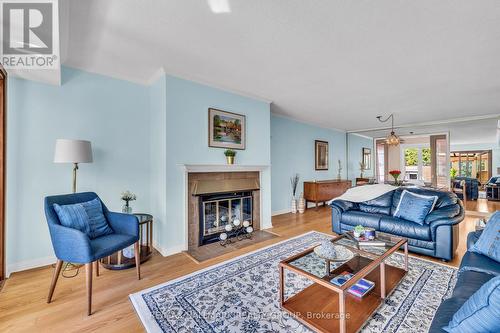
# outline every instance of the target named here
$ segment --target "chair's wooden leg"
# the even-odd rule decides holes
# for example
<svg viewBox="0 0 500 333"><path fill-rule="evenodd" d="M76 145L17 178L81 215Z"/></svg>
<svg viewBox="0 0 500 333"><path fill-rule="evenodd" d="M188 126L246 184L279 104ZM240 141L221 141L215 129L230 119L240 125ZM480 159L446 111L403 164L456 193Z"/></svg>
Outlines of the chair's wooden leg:
<svg viewBox="0 0 500 333"><path fill-rule="evenodd" d="M140 273L140 243L139 241L134 244L135 254L135 259L137 275L138 280L142 279L141 278Z"/></svg>
<svg viewBox="0 0 500 333"><path fill-rule="evenodd" d="M92 273L93 263L91 262L85 264L86 272L86 279L87 299L87 313L89 317L92 313L91 309L92 303L92 277L93 279Z"/></svg>
<svg viewBox="0 0 500 333"><path fill-rule="evenodd" d="M63 263L63 261L58 259L56 263L56 264L52 279L47 300L47 303L50 303L52 299L53 294L60 274Z"/></svg>
<svg viewBox="0 0 500 333"><path fill-rule="evenodd" d="M96 277L99 277L100 273L99 275L99 260L97 260L94 262L94 266Z"/></svg>

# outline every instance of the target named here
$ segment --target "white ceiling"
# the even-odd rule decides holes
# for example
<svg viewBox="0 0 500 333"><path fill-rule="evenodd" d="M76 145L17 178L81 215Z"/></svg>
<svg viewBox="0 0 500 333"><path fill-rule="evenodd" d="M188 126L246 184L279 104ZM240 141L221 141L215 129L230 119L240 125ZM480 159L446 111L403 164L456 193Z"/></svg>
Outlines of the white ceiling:
<svg viewBox="0 0 500 333"><path fill-rule="evenodd" d="M66 65L141 83L147 83L161 67L171 74L273 101L272 111L293 118L334 128L355 129L380 126L374 116L394 113L399 124L500 113L500 0L430 0L408 1L384 0L371 1L317 0L229 0L230 13L216 14L211 11L206 0L71 0L69 12L69 40L61 49L67 49Z"/></svg>

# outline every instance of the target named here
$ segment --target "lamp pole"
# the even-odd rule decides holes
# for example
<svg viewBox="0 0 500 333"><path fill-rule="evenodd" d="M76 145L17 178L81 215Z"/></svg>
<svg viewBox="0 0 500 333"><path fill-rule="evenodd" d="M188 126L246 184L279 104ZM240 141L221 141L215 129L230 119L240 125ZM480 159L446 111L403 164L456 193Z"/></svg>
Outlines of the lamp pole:
<svg viewBox="0 0 500 333"><path fill-rule="evenodd" d="M77 177L78 163L74 163L73 170L73 187L73 193L76 193L77 181Z"/></svg>

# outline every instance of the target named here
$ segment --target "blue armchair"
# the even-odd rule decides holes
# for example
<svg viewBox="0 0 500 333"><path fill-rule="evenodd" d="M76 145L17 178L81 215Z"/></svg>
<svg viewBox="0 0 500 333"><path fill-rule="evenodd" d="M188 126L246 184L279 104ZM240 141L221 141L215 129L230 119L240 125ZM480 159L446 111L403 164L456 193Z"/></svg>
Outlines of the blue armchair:
<svg viewBox="0 0 500 333"><path fill-rule="evenodd" d="M135 258L138 280L140 278L139 233L139 223L137 218L133 215L111 212L107 208L101 200L104 215L113 233L103 236L97 238L91 239L84 233L78 230L63 226L60 222L57 214L54 208L54 204L65 205L86 202L98 198L97 194L92 192L79 193L46 197L44 204L46 217L55 254L57 258L57 261L48 296L47 303L51 302L55 288L63 263L66 262L85 264L86 274L88 314L91 315L92 287L92 277L93 265L95 268L96 276L99 276L99 259L106 257L135 243Z"/></svg>

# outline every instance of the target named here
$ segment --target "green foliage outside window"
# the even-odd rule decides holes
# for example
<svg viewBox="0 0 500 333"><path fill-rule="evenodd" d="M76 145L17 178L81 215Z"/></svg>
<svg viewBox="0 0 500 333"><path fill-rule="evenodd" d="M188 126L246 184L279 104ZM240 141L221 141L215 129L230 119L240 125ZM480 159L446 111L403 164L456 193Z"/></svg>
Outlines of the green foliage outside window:
<svg viewBox="0 0 500 333"><path fill-rule="evenodd" d="M418 148L407 148L409 149L405 149L405 158L406 166L417 166L418 164ZM431 163L431 149L429 148L423 148L422 151L422 165L425 166L429 166Z"/></svg>

